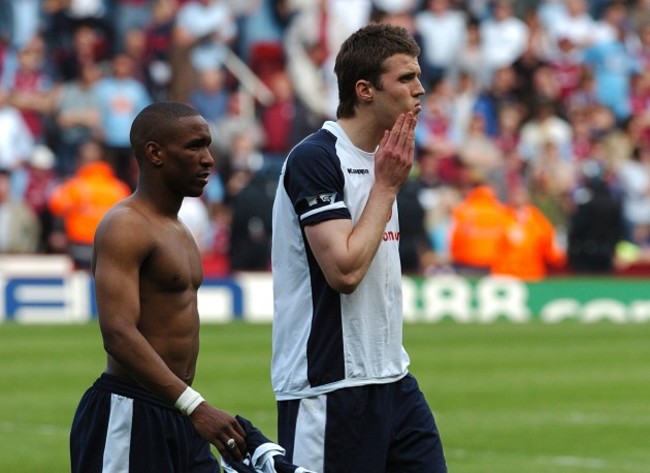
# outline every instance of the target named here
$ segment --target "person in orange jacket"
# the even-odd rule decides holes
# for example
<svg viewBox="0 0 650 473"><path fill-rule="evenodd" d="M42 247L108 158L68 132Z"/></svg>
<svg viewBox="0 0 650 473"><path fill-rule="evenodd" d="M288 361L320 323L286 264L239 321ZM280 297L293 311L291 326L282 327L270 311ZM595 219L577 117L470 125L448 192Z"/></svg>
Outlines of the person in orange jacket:
<svg viewBox="0 0 650 473"><path fill-rule="evenodd" d="M449 238L449 248L451 261L455 271L459 274L469 276L480 276L489 274L491 267L499 256L497 249L509 219L507 210L504 204L500 202L495 193L494 189L478 176L470 176L471 186L463 199L452 211Z"/></svg>
<svg viewBox="0 0 650 473"><path fill-rule="evenodd" d="M96 227L103 216L115 203L131 194L131 189L126 183L116 177L110 166L103 158L103 149L99 143L91 140L85 143L80 147L78 157L78 168L74 175L55 188L49 198L48 205L53 215L62 220L65 239L65 247L73 260L76 267L86 269L90 267L93 240Z"/></svg>
<svg viewBox="0 0 650 473"><path fill-rule="evenodd" d="M502 275L515 277L523 281L538 281L545 278L549 267L560 268L566 264L566 252L555 242L555 230L553 226L543 213L536 207L530 203L528 191L523 184L510 190L508 213L509 220L498 244L497 251L498 256L492 265L491 271L493 275Z"/></svg>

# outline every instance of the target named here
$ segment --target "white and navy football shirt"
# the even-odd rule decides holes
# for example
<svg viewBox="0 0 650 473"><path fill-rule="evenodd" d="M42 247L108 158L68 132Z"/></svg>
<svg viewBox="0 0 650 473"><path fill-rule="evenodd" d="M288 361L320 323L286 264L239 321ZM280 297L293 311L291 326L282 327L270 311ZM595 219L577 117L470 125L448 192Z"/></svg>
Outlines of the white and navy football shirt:
<svg viewBox="0 0 650 473"><path fill-rule="evenodd" d="M277 400L299 399L329 392L339 388L395 381L406 375L409 359L402 345L402 313L401 270L399 256L399 230L396 202L386 226L383 240L363 280L351 295L338 293L329 286L310 249L303 230L305 226L332 219L351 219L355 225L361 216L374 181L374 154L365 152L355 147L337 123L328 120L321 129L305 139L292 150L283 166L273 207L272 263L274 295L272 382Z"/></svg>

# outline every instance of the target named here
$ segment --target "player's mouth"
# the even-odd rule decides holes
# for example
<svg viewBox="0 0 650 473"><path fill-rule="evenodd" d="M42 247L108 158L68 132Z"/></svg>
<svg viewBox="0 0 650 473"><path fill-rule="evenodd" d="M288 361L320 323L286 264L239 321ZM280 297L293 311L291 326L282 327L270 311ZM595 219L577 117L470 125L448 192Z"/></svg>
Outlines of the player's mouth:
<svg viewBox="0 0 650 473"><path fill-rule="evenodd" d="M420 102L418 102L415 106L413 110L414 117L417 119L422 110L422 106Z"/></svg>

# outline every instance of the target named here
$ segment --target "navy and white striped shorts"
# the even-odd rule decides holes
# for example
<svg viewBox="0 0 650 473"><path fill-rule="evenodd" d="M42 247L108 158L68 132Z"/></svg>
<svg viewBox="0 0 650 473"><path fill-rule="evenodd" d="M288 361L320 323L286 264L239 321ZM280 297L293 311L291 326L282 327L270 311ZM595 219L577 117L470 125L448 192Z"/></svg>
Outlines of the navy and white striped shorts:
<svg viewBox="0 0 650 473"><path fill-rule="evenodd" d="M160 400L138 385L107 374L102 374L83 396L75 413L70 436L71 473L136 473L146 472L169 473L220 473L219 463L210 450L210 444L199 436L189 419L172 406Z"/></svg>
<svg viewBox="0 0 650 473"><path fill-rule="evenodd" d="M434 417L415 379L410 373L395 383L369 385L342 389L315 397L278 402L278 436L280 445L287 450L287 459L295 464L323 473L447 473L447 468L442 445Z"/></svg>

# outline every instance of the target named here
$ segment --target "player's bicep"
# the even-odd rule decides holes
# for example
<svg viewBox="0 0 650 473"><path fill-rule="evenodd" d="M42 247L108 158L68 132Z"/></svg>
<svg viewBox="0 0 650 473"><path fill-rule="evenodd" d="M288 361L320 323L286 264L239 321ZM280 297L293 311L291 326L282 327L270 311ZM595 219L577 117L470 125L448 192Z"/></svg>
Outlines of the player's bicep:
<svg viewBox="0 0 650 473"><path fill-rule="evenodd" d="M132 227L119 222L110 222L105 226L99 228L95 241L95 264L94 269L96 298L100 324L102 331L118 330L136 326L138 322L140 313L139 283L140 267L143 257L143 248Z"/></svg>
<svg viewBox="0 0 650 473"><path fill-rule="evenodd" d="M340 292L348 292L356 283L350 281L354 267L354 263L349 246L349 239L353 229L353 225L351 219L334 219L325 221L312 225L307 225L304 229L306 239L312 253L330 286Z"/></svg>

